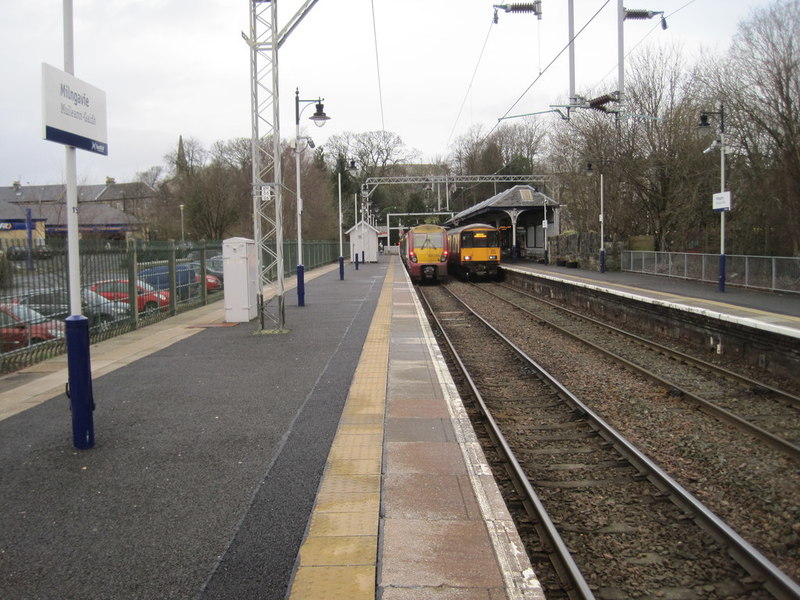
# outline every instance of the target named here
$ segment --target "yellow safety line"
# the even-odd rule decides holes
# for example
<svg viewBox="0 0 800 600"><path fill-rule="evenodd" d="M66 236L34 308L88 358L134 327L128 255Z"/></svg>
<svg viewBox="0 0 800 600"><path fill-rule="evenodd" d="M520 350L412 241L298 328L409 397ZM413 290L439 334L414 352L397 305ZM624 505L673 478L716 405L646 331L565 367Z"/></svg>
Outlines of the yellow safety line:
<svg viewBox="0 0 800 600"><path fill-rule="evenodd" d="M375 596L384 423L392 301L393 271L394 258L392 256L378 302L329 455L307 533L299 552L289 600L318 600L324 598L346 598L350 600L374 600Z"/></svg>

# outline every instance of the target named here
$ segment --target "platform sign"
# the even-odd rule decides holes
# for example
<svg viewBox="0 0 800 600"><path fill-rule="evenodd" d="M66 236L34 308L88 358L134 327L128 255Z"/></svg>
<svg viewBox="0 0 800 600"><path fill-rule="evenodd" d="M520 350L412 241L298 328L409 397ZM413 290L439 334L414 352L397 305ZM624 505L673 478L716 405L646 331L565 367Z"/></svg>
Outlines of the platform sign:
<svg viewBox="0 0 800 600"><path fill-rule="evenodd" d="M104 155L108 154L106 112L106 97L105 92L65 72L43 62L42 67L43 95L43 139Z"/></svg>
<svg viewBox="0 0 800 600"><path fill-rule="evenodd" d="M712 207L714 211L727 211L731 210L731 191L727 191L713 194Z"/></svg>

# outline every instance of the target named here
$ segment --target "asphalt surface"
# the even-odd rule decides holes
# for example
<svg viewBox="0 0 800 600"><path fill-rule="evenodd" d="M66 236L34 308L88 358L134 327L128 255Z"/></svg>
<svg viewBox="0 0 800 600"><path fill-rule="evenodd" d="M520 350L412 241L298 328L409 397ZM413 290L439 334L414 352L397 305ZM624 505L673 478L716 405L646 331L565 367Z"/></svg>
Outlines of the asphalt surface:
<svg viewBox="0 0 800 600"><path fill-rule="evenodd" d="M283 599L330 447L386 273L386 263L362 265L358 272L349 267L344 282L335 270L306 283L306 307L298 308L292 292L287 292L286 322L289 333L256 335L257 323L210 328L94 380L96 447L81 452L72 448L68 399L63 394L0 422L0 596L5 600L28 599L194 598L198 599L249 598Z"/></svg>
<svg viewBox="0 0 800 600"><path fill-rule="evenodd" d="M561 275L589 279L600 285L613 284L675 294L681 296L703 299L792 316L800 316L800 294L765 291L752 288L745 288L727 285L724 292L719 292L717 284L676 278L628 272L614 271L599 272L572 268L540 265L521 260L516 266L551 275Z"/></svg>

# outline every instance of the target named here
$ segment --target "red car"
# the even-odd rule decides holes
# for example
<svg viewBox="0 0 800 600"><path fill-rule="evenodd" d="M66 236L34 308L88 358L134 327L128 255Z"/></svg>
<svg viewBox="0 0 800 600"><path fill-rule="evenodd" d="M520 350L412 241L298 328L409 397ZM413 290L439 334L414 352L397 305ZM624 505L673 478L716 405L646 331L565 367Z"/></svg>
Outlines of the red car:
<svg viewBox="0 0 800 600"><path fill-rule="evenodd" d="M210 274L206 274L206 289L208 293L218 291L222 288L222 284L219 278ZM196 283L200 284L200 276L196 275L195 279Z"/></svg>
<svg viewBox="0 0 800 600"><path fill-rule="evenodd" d="M137 281L137 309L139 313L148 312L154 312L158 310L167 310L170 304L169 291L157 290L152 286L142 281ZM129 284L128 280L109 280L94 283L89 288L107 299L112 301L129 302Z"/></svg>
<svg viewBox="0 0 800 600"><path fill-rule="evenodd" d="M20 348L50 340L64 337L64 327L63 323L49 319L36 311L26 306L18 304L1 304L0 309L0 351L7 352Z"/></svg>

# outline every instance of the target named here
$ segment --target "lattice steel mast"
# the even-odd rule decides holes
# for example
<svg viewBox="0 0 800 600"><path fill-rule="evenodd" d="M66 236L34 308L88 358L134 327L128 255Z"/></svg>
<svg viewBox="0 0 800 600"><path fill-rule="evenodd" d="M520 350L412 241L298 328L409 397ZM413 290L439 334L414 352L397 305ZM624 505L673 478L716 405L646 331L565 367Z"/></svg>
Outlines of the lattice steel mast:
<svg viewBox="0 0 800 600"><path fill-rule="evenodd" d="M251 48L250 59L252 128L251 140L253 219L254 238L256 242L259 284L258 296L261 330L268 330L264 318L271 320L272 331L285 331L283 241L280 144L278 48L318 0L307 0L282 30L278 31L277 14L277 0L248 0L250 7L250 35L241 34ZM262 139L272 141L272 154L262 147ZM274 314L267 310L269 302L278 302ZM265 290L273 292L268 300L264 301Z"/></svg>

